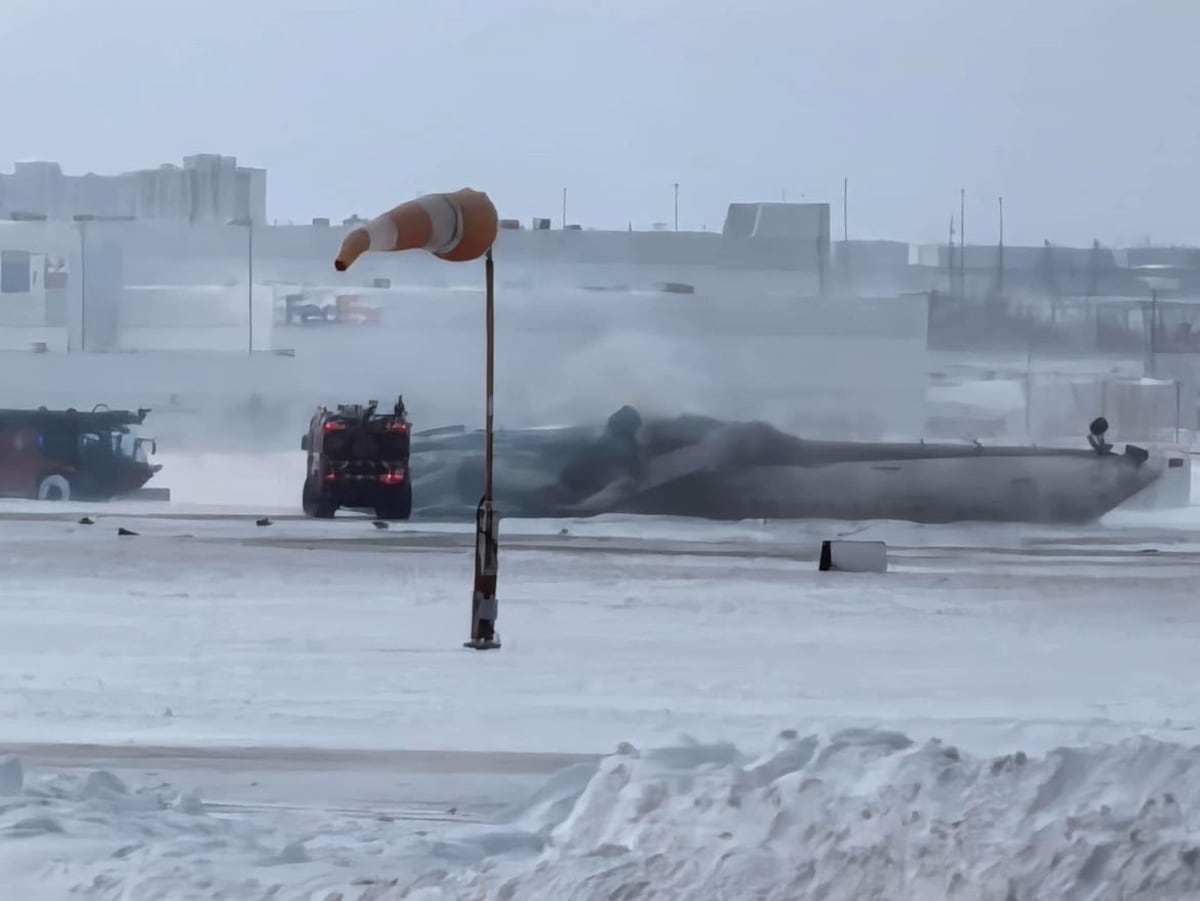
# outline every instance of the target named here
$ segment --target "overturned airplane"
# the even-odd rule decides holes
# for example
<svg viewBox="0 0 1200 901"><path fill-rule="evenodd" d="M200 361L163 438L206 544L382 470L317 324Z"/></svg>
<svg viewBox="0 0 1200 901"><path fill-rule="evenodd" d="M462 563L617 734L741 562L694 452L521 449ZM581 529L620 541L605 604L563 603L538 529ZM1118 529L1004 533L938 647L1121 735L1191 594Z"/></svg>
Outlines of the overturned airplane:
<svg viewBox="0 0 1200 901"><path fill-rule="evenodd" d="M904 520L925 523L965 521L1075 523L1094 521L1154 482L1163 473L1165 461L1132 444L1119 454L1103 439L1108 424L1101 418L1092 423L1089 449L821 441L800 439L763 422L731 422L695 415L648 419L626 406L598 426L498 431L495 436L495 488L497 508L503 516L530 518L579 517L614 513L696 517L716 520L775 519ZM423 518L473 518L482 483L483 433L452 427L414 434L411 463L416 516Z"/></svg>

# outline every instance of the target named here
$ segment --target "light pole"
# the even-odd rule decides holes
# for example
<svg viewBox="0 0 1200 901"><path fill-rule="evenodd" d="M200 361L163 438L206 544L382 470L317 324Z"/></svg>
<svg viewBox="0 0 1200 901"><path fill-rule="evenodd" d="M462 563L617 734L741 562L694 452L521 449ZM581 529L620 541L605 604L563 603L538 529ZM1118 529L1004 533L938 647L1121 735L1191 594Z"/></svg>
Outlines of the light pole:
<svg viewBox="0 0 1200 901"><path fill-rule="evenodd" d="M253 247L254 225L253 219L249 217L241 217L230 220L230 224L245 227L247 231L247 276L248 282L247 291L248 329L248 353L252 354L254 350L253 297L253 264L254 254Z"/></svg>
<svg viewBox="0 0 1200 901"><path fill-rule="evenodd" d="M999 219L999 234L997 276L997 294L1002 298L1004 293L1005 264L1004 255L1004 210L1003 197L998 197Z"/></svg>
<svg viewBox="0 0 1200 901"><path fill-rule="evenodd" d="M71 218L79 225L80 231L80 352L86 352L86 290L87 286L86 259L88 223L99 221L110 222L125 222L134 221L136 217L129 215L76 214Z"/></svg>
<svg viewBox="0 0 1200 901"><path fill-rule="evenodd" d="M75 214L72 219L79 225L80 241L80 353L86 353L86 334L87 312L86 302L87 280L86 266L87 238L87 223L94 221L95 216L91 214Z"/></svg>
<svg viewBox="0 0 1200 901"><path fill-rule="evenodd" d="M850 254L848 240L848 177L844 177L843 182L843 262L844 279L847 285L850 283Z"/></svg>
<svg viewBox="0 0 1200 901"><path fill-rule="evenodd" d="M965 279L966 261L966 251L967 253L965 226L965 187L960 190L960 215L959 219L960 239L959 270L960 293L961 298L965 299L966 295L966 283Z"/></svg>

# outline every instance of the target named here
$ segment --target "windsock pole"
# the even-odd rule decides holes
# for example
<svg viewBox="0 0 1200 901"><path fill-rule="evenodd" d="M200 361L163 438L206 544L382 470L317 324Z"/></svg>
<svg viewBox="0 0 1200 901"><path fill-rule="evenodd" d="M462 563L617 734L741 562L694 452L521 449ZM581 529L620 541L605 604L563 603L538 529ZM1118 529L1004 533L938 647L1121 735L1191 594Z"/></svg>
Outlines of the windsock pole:
<svg viewBox="0 0 1200 901"><path fill-rule="evenodd" d="M484 494L477 508L474 576L470 638L463 646L481 650L500 648L500 642L494 626L497 618L498 520L493 501L494 325L494 268L492 249L498 234L498 215L495 207L485 193L466 188L454 192L426 195L399 205L346 234L334 263L337 272L346 272L363 253L423 250L449 262L466 262L485 257L486 299L486 402Z"/></svg>
<svg viewBox="0 0 1200 901"><path fill-rule="evenodd" d="M486 386L484 484L483 496L477 508L474 580L470 639L463 646L479 650L498 649L501 645L495 629L498 607L496 594L498 571L498 520L493 502L494 372L494 264L492 250L488 249L486 256L485 268L486 340Z"/></svg>

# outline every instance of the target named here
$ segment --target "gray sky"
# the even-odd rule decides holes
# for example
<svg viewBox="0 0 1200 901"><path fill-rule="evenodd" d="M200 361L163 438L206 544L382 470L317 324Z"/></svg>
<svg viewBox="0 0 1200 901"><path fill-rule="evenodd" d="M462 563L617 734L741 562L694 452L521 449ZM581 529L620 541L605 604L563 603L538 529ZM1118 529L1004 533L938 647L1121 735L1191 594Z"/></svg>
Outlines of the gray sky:
<svg viewBox="0 0 1200 901"><path fill-rule="evenodd" d="M174 161L191 152L222 152L267 169L269 214L281 220L373 213L420 192L471 186L488 190L507 217L560 216L562 186L569 187L569 220L602 228L672 220L672 182L680 182L680 227L718 229L730 200L829 200L839 236L841 179L850 177L851 236L943 240L961 186L968 190L967 240L995 241L996 195L1005 196L1007 236L1014 242L1200 242L1200 71L1195 60L1200 0L459 0L2 0L5 87L0 93L0 168L16 159L55 158L70 172L110 172Z"/></svg>

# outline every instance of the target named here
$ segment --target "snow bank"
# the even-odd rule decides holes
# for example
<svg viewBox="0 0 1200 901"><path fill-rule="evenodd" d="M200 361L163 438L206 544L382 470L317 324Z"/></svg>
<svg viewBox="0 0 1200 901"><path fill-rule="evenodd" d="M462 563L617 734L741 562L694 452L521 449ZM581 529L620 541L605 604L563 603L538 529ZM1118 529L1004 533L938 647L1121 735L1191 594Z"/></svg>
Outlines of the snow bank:
<svg viewBox="0 0 1200 901"><path fill-rule="evenodd" d="M147 898L176 882L164 860L199 857L207 850L231 848L239 844L240 824L209 817L197 797L162 786L132 789L106 770L36 779L30 778L17 758L0 759L0 879L5 896L30 900L66 897L70 892L98 898ZM131 871L139 874L135 893L125 894ZM240 841L248 853L256 847L252 835ZM80 860L87 862L81 869L73 865Z"/></svg>
<svg viewBox="0 0 1200 901"><path fill-rule="evenodd" d="M956 901L1090 901L1131 897L1177 901L1200 892L1200 749L1141 738L1093 748L1061 748L1042 756L974 757L936 741L918 745L900 733L851 729L825 737L782 734L772 752L750 759L731 745L690 743L643 753L626 744L610 757L561 772L500 825L471 827L438 834L378 816L340 822L331 813L298 833L232 816L163 787L133 791L105 772L31 785L17 762L0 763L0 882L13 897L133 899L307 899L311 901L512 901L545 897L557 901L689 899Z"/></svg>
<svg viewBox="0 0 1200 901"><path fill-rule="evenodd" d="M165 783L134 787L108 770L35 775L16 757L0 757L0 898L27 901L62 901L67 898L115 901L347 901L398 885L401 881L454 861L453 848L428 838L443 825L426 813L407 818L361 811L316 811L297 806L211 802ZM481 839L475 859L507 848L491 836Z"/></svg>
<svg viewBox="0 0 1200 901"><path fill-rule="evenodd" d="M1200 890L1200 749L1137 739L1094 749L1063 748L1036 759L1019 754L990 759L975 758L937 742L917 746L901 734L863 730L838 733L830 738L782 736L777 750L754 760L743 759L732 747L699 745L641 754L630 748L606 759L577 795L568 779L557 796L542 797L517 820L545 845L518 864L495 857L461 875L434 874L373 898L434 900L523 898L588 899L793 899L923 901L942 899L1180 899Z"/></svg>

